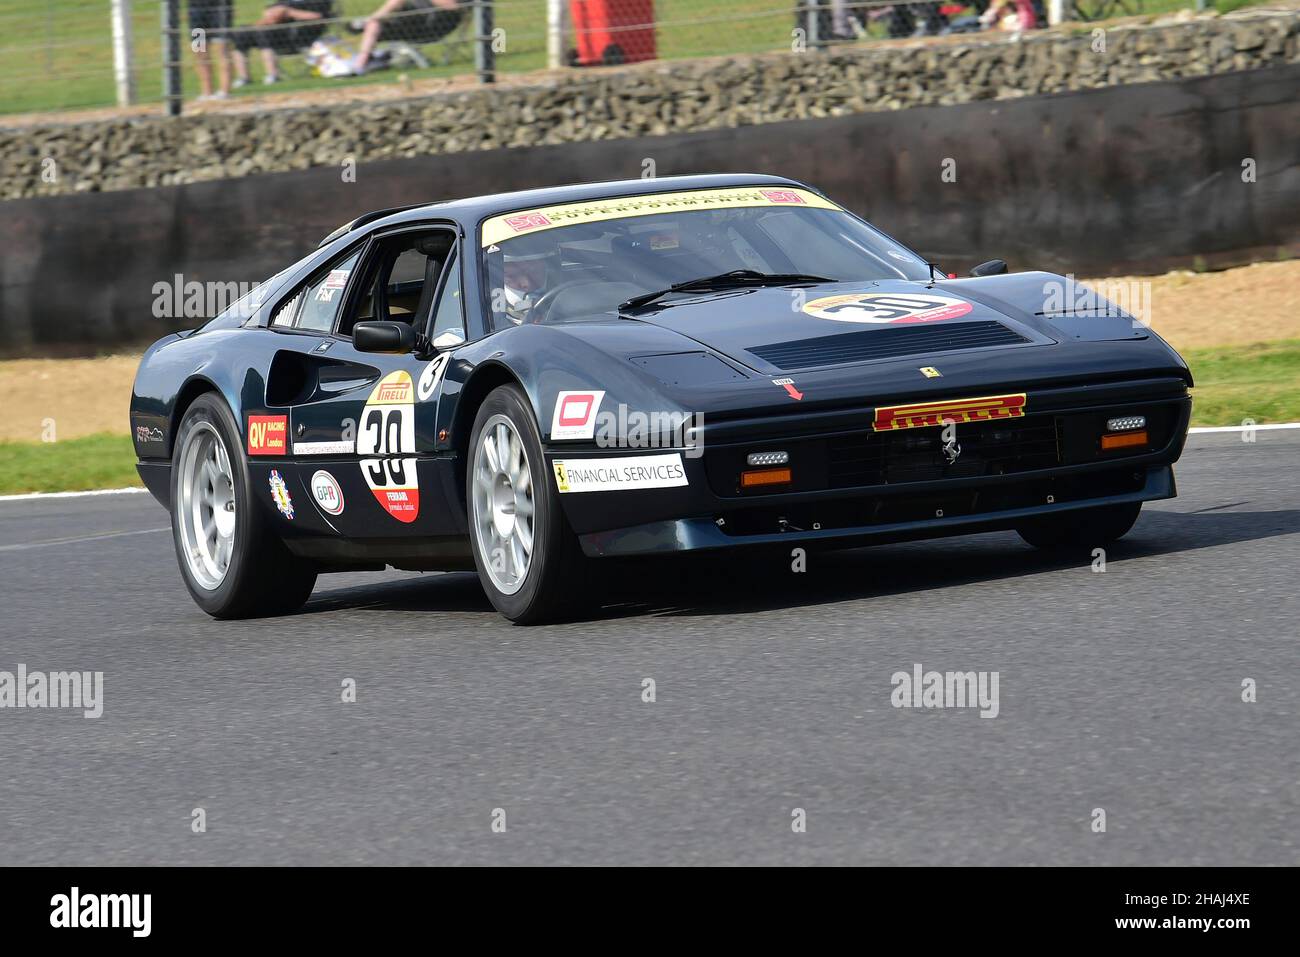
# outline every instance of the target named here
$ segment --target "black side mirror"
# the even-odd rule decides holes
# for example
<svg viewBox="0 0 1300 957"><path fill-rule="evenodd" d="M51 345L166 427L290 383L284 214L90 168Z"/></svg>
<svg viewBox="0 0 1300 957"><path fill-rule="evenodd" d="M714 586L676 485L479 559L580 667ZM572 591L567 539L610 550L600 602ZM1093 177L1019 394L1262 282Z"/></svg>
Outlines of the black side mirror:
<svg viewBox="0 0 1300 957"><path fill-rule="evenodd" d="M973 268L970 272L971 277L981 277L1004 274L1008 272L1008 264L1003 260L999 259L995 259L983 263Z"/></svg>
<svg viewBox="0 0 1300 957"><path fill-rule="evenodd" d="M413 327L408 323L389 321L362 321L354 324L352 332L354 348L361 352L388 354L408 354L415 350L417 343L417 334Z"/></svg>

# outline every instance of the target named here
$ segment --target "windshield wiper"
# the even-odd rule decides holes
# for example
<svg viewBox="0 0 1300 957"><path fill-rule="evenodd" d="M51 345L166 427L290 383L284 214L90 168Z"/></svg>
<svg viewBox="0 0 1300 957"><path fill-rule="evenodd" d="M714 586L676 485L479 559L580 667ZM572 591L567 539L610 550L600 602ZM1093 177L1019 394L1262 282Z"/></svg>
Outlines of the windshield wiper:
<svg viewBox="0 0 1300 957"><path fill-rule="evenodd" d="M836 281L825 277L796 273L784 274L764 273L749 269L738 269L717 275L698 278L675 284L668 288L630 298L619 306L619 311L631 311L646 306L667 295L682 292L707 292L736 288L807 283L823 283Z"/></svg>

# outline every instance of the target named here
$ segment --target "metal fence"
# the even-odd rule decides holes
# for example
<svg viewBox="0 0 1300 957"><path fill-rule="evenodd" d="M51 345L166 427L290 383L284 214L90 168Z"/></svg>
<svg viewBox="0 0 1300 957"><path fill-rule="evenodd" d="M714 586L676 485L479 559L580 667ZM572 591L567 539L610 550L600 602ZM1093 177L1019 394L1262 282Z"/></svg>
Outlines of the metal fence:
<svg viewBox="0 0 1300 957"><path fill-rule="evenodd" d="M546 69L577 69L650 60L820 48L898 38L992 31L1026 32L1062 18L1091 20L1202 7L1208 0L705 0L287 0L273 5L259 0L0 0L0 113L28 113L134 105L154 109L170 95L173 112L183 99L238 97L268 88L295 91L460 75L487 81L498 75ZM1234 6L1251 0L1218 0Z"/></svg>

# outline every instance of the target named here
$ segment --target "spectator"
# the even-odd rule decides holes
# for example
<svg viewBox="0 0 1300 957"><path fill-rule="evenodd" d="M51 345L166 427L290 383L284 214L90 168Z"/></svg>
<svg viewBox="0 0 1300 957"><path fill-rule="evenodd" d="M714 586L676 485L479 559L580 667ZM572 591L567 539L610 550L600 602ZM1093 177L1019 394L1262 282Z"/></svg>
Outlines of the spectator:
<svg viewBox="0 0 1300 957"><path fill-rule="evenodd" d="M1016 32L1034 29L1037 25L1037 19L1031 0L993 0L980 18L981 24L987 29L998 29Z"/></svg>
<svg viewBox="0 0 1300 957"><path fill-rule="evenodd" d="M191 34L191 45L194 50L195 66L200 88L198 100L203 101L228 98L231 85L230 59L227 47L226 33L232 25L232 0L189 0L189 19ZM215 49L218 58L219 90L214 94L212 79L211 60L209 51Z"/></svg>
<svg viewBox="0 0 1300 957"><path fill-rule="evenodd" d="M365 21L361 29L362 37L358 54L353 60L353 74L360 75L365 72L375 47L381 40L397 40L415 44L432 43L453 31L459 24L463 14L459 0L387 0Z"/></svg>
<svg viewBox="0 0 1300 957"><path fill-rule="evenodd" d="M819 42L852 39L865 35L865 29L861 22L861 14L857 9L850 10L850 0L797 0L795 7L795 28L806 32L809 28L809 14L811 10L816 9L817 33Z"/></svg>
<svg viewBox="0 0 1300 957"><path fill-rule="evenodd" d="M277 52L290 52L307 46L325 30L324 21L332 11L332 0L275 0L267 5L261 17L251 28L237 31L234 44L235 88L249 83L249 75L247 51L255 47L261 50L264 67L264 83L269 85L279 81Z"/></svg>

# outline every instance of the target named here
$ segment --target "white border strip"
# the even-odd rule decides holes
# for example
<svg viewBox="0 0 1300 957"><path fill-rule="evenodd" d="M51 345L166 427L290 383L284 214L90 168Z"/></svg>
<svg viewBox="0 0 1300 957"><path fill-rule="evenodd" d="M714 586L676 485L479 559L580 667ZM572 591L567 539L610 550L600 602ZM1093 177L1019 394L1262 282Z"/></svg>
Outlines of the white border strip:
<svg viewBox="0 0 1300 957"><path fill-rule="evenodd" d="M140 487L128 487L124 488L68 492L38 492L8 495L0 495L0 502L9 501L16 501L47 498L69 498L106 495L144 493L147 489Z"/></svg>
<svg viewBox="0 0 1300 957"><path fill-rule="evenodd" d="M1271 430L1300 429L1300 423L1285 423L1281 424L1265 424L1249 426L1209 427L1196 427L1189 430L1189 434L1224 433L1240 433L1248 429L1256 431Z"/></svg>
<svg viewBox="0 0 1300 957"><path fill-rule="evenodd" d="M148 490L140 486L123 488L70 492L39 492L10 495L0 495L0 502L52 498L70 498L105 495L144 493ZM1300 422L1276 424L1264 424L1252 426L1198 427L1189 429L1189 434L1230 433L1240 433L1249 428L1258 431L1300 429Z"/></svg>

